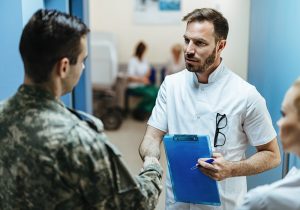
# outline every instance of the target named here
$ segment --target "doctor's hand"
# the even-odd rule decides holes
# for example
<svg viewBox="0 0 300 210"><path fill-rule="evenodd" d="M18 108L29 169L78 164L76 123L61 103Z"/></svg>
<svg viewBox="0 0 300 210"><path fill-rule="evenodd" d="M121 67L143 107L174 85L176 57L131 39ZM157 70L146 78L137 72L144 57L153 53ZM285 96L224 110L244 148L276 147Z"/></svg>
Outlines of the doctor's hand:
<svg viewBox="0 0 300 210"><path fill-rule="evenodd" d="M202 158L198 159L198 164L200 165L199 170L201 170L202 173L208 176L217 181L220 181L232 176L231 174L232 168L232 163L224 159L224 157L220 154L222 153L213 153L213 154L212 158L214 159L213 163L208 163L204 161L210 158Z"/></svg>

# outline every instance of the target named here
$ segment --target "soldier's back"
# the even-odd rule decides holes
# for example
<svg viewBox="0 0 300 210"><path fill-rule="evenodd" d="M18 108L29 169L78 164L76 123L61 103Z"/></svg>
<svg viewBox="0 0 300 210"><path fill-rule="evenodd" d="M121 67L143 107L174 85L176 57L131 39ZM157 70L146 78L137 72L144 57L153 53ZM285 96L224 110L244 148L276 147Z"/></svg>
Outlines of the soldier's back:
<svg viewBox="0 0 300 210"><path fill-rule="evenodd" d="M0 209L8 210L15 209L95 209L86 205L82 197L82 193L78 188L79 182L85 181L80 175L88 177L89 175L84 166L80 167L85 162L80 160L87 152L84 147L89 147L87 139L93 134L88 128L79 125L79 120L62 105L57 102L46 97L30 97L30 95L22 95L18 93L10 99L1 103L0 109ZM111 185L110 180L110 170L103 168L104 181ZM112 197L111 188L103 186L104 192L102 196ZM104 206L110 201L108 200L102 204ZM100 144L96 146L102 147L104 145ZM102 209L100 204L98 209ZM105 159L106 157L99 157ZM90 183L83 183L86 185Z"/></svg>

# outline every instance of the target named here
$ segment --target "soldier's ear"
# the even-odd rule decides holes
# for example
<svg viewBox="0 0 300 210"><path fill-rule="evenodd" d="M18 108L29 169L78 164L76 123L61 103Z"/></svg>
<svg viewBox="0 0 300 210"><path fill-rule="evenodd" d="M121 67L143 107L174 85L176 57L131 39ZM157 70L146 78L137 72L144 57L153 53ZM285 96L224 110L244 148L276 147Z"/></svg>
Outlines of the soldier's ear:
<svg viewBox="0 0 300 210"><path fill-rule="evenodd" d="M68 74L70 67L70 62L68 58L65 57L63 58L62 59L58 61L57 65L56 70L57 75L62 78L66 78Z"/></svg>

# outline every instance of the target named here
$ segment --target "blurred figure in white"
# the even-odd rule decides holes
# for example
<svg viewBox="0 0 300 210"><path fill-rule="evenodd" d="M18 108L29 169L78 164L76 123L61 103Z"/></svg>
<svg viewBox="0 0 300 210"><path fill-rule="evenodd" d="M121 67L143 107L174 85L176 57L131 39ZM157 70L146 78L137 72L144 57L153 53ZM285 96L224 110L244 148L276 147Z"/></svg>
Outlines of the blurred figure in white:
<svg viewBox="0 0 300 210"><path fill-rule="evenodd" d="M299 197L300 193L300 170L293 167L286 176L285 178L272 184L258 187L250 191L246 196L241 206L235 210L288 210L300 210L300 201ZM277 123L280 130L279 134L281 139L284 151L293 153L300 157L300 79L298 79L287 92L284 99L281 112L282 116L281 118Z"/></svg>
<svg viewBox="0 0 300 210"><path fill-rule="evenodd" d="M129 60L127 74L128 72L128 80L129 84L126 93L128 95L133 95L142 97L142 98L133 111L133 116L135 119L143 121L149 117L155 104L156 96L157 98L158 88L154 85L153 85L150 79L151 75L151 69L149 64L145 58L145 55L147 48L146 44L144 42L140 41L137 45L135 49L133 57Z"/></svg>
<svg viewBox="0 0 300 210"><path fill-rule="evenodd" d="M167 64L166 73L166 75L169 75L180 71L184 69L185 69L185 65L183 53L183 46L180 44L176 44L172 46L171 51L171 55L172 55L170 59Z"/></svg>

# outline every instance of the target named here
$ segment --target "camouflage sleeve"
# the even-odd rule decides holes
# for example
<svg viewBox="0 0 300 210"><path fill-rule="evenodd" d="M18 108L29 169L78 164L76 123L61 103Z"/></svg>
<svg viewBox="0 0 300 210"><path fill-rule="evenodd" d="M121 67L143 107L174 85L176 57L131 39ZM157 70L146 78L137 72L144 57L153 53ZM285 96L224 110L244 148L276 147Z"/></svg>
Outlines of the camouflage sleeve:
<svg viewBox="0 0 300 210"><path fill-rule="evenodd" d="M141 172L137 178L140 190L143 196L137 206L137 209L155 209L160 194L162 190L162 170L161 166L157 163L152 164L145 167L144 168L143 172Z"/></svg>
<svg viewBox="0 0 300 210"><path fill-rule="evenodd" d="M145 168L143 172L137 177L131 176L121 158L120 154L116 148L107 141L105 135L101 133L94 135L92 131L84 128L74 128L68 136L68 140L66 144L57 154L58 163L57 164L57 170L61 180L65 183L66 189L71 192L66 197L66 199L61 201L57 209L77 209L80 205L84 209L120 209L124 210L135 209L154 209L160 192L162 187L161 178L162 170L158 164L151 164ZM83 202L78 202L76 207L71 205L70 199L77 199Z"/></svg>
<svg viewBox="0 0 300 210"><path fill-rule="evenodd" d="M118 204L116 204L114 195L115 193L114 188L115 188L111 166L108 152L104 143L95 137L89 129L80 127L79 126L74 128L69 132L64 144L55 154L57 162L56 165L56 171L59 176L59 178L65 187L62 194L61 193L62 200L57 204L55 209L100 209L98 210L107 209L109 210L114 209L118 209Z"/></svg>
<svg viewBox="0 0 300 210"><path fill-rule="evenodd" d="M151 210L155 209L156 205L157 205L158 199L162 189L161 177L159 172L156 169L152 168L148 168L137 176L135 178L138 184L138 188L120 194L121 203L123 207L122 209L136 209Z"/></svg>
<svg viewBox="0 0 300 210"><path fill-rule="evenodd" d="M116 188L118 192L118 196L122 209L128 210L135 209L141 209L150 210L155 209L159 196L162 190L162 169L159 163L154 162L149 164L145 164L142 172L137 176L133 177L127 169L121 158L121 154L113 145L108 142L106 142L109 151L111 151L112 156L111 161L115 177L115 180L117 184Z"/></svg>

